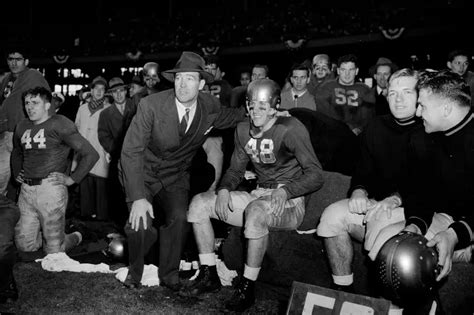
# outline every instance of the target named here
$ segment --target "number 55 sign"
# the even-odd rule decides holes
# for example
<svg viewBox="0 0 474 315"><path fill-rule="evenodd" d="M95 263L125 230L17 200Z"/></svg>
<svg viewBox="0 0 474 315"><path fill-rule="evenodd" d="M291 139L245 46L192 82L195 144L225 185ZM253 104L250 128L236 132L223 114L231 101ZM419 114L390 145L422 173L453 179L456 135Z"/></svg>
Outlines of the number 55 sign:
<svg viewBox="0 0 474 315"><path fill-rule="evenodd" d="M361 295L347 293L317 286L294 281L292 287L292 291L287 310L287 314L297 314L310 315L314 314L323 315L371 315L388 314L390 306L390 302L386 300L373 298Z"/></svg>

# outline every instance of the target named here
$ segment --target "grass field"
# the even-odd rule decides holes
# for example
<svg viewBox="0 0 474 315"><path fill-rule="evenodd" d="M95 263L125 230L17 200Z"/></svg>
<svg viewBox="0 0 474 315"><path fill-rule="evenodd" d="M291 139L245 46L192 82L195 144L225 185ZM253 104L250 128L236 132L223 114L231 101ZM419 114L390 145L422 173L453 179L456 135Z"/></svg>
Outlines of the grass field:
<svg viewBox="0 0 474 315"><path fill-rule="evenodd" d="M20 262L15 267L15 274L20 294L18 301L13 304L5 304L0 306L0 313L35 314L220 314L225 311L223 305L227 298L231 296L232 290L229 286L216 293L204 295L199 298L183 298L165 288L159 287L143 287L137 290L128 290L116 279L114 274L86 273L58 272L49 272L42 269L40 263L30 262ZM247 313L256 314L277 314L282 312L286 306L274 299L259 297L255 306L250 309Z"/></svg>

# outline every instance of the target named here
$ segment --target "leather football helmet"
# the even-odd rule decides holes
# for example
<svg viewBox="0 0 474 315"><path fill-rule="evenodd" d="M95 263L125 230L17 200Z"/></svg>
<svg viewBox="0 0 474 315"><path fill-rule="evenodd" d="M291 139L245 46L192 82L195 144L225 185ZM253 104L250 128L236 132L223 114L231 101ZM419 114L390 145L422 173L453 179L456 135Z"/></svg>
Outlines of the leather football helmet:
<svg viewBox="0 0 474 315"><path fill-rule="evenodd" d="M128 248L126 238L122 236L118 237L115 237L111 239L106 250L105 251L106 256L110 257L116 260L120 261L128 259Z"/></svg>
<svg viewBox="0 0 474 315"><path fill-rule="evenodd" d="M248 107L251 102L268 102L272 108L276 108L280 103L280 95L281 91L279 85L275 81L268 79L260 79L253 81L248 85L246 99Z"/></svg>
<svg viewBox="0 0 474 315"><path fill-rule="evenodd" d="M376 278L382 290L382 295L401 306L413 305L428 298L433 297L436 284L436 278L439 273L440 269L438 265L438 254L434 248L426 246L427 240L424 236L406 231L402 231L388 240L382 247L377 256L375 261L377 274Z"/></svg>

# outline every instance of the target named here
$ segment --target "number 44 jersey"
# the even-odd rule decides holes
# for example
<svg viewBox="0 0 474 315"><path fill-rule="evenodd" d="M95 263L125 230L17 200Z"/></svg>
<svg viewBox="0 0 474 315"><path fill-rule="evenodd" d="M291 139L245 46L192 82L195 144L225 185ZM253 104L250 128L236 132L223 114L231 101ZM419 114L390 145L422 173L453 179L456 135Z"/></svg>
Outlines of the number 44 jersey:
<svg viewBox="0 0 474 315"><path fill-rule="evenodd" d="M230 191L236 188L245 172L247 164L250 160L258 177L257 183L261 185L267 185L284 184L290 199L317 190L322 184L321 166L315 154L306 128L300 121L293 117L277 117L276 121L272 127L266 131L258 139L250 136L250 122L242 122L237 126L235 134L235 146L230 166L223 178L220 187Z"/></svg>
<svg viewBox="0 0 474 315"><path fill-rule="evenodd" d="M16 127L14 139L14 146L20 149L23 161L22 166L25 178L43 178L52 172L58 172L65 173L69 165L68 156L71 149L82 145L78 138L78 132L73 122L61 115L54 115L44 122L36 125L27 119L22 120ZM17 163L22 161L14 161Z"/></svg>

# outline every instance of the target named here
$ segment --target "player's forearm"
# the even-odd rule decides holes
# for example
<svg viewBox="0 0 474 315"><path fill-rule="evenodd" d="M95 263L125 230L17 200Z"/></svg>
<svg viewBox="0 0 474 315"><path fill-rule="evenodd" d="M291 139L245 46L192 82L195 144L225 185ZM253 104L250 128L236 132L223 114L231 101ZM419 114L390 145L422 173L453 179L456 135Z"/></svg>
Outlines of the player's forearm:
<svg viewBox="0 0 474 315"><path fill-rule="evenodd" d="M324 181L321 168L314 167L305 170L301 177L291 183L286 185L283 187L286 191L289 199L297 197L306 195L318 190L324 185Z"/></svg>

